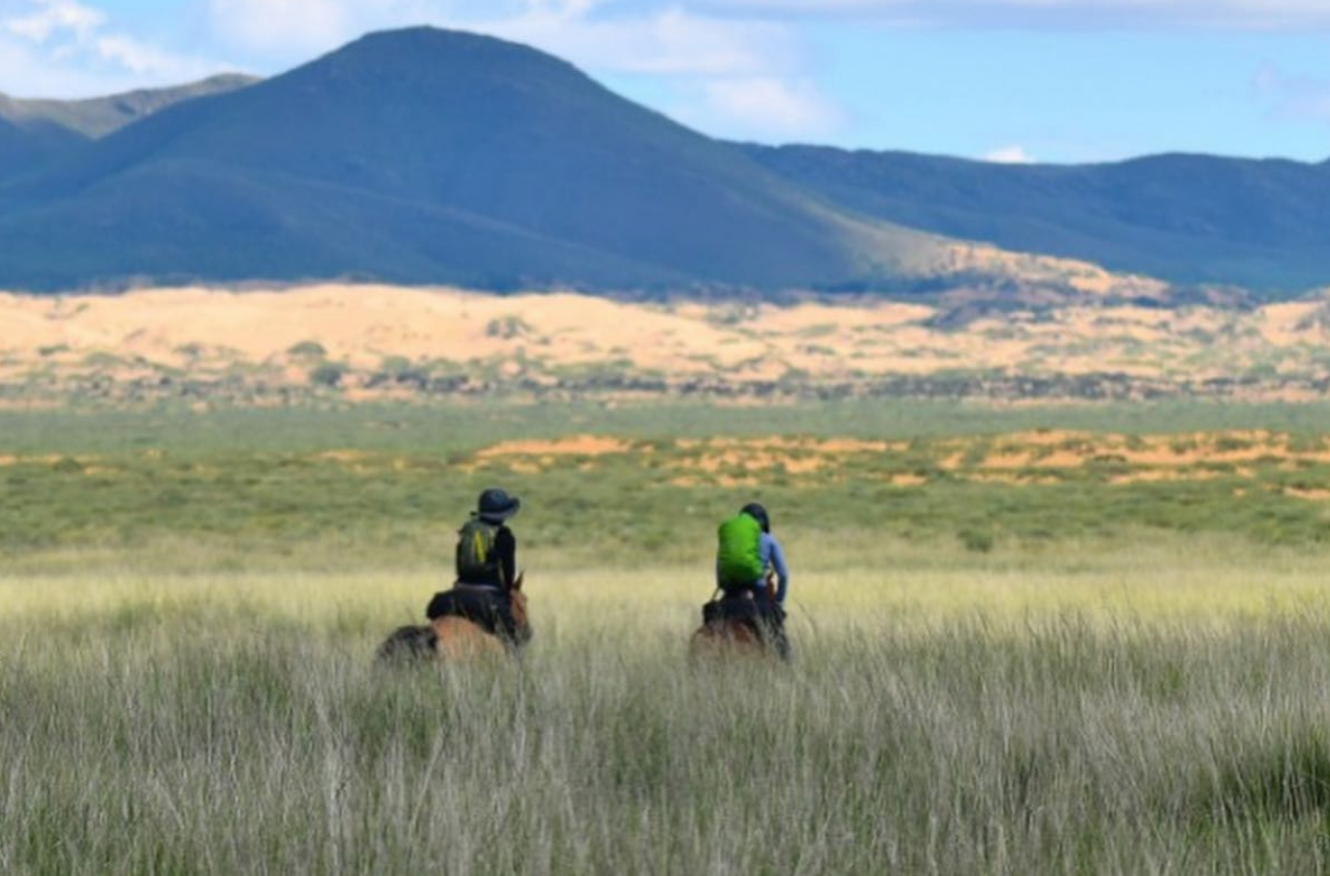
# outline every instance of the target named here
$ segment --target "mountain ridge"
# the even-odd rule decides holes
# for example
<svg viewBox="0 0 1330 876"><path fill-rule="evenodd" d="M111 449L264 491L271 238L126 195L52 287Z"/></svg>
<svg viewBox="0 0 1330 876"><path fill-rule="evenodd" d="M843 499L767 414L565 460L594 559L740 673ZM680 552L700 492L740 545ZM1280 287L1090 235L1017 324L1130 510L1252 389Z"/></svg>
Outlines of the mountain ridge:
<svg viewBox="0 0 1330 876"><path fill-rule="evenodd" d="M0 117L21 128L29 128L42 125L59 127L84 139L98 139L135 122L182 102L213 94L226 93L263 81L260 77L237 73L222 73L182 85L157 88L136 89L100 97L67 100L38 98L19 98L0 93Z"/></svg>
<svg viewBox="0 0 1330 876"><path fill-rule="evenodd" d="M985 241L1007 249L1089 261L1113 270L1141 273L1184 284L1231 283L1290 293L1323 284L1330 278L1330 163L1314 164L1284 159L1246 159L1184 153L1165 153L1112 163L1081 165L1008 165L895 151L842 150L834 147L736 145L767 168L815 191L844 208L933 233Z"/></svg>
<svg viewBox="0 0 1330 876"><path fill-rule="evenodd" d="M705 136L614 93L563 59L492 37L425 27L374 33L269 80L232 77L81 102L28 102L27 127L0 124L0 286L46 291L162 283L357 279L495 289L566 288L606 292L819 290L983 298L1048 302L1083 293L1162 302L1170 293L1154 276L1183 288L1177 301L1209 298L1184 287L1238 284L1283 295L1330 281L1330 161L1320 165L1171 154L1100 165L1003 165L911 153L726 143ZM42 142L41 132L77 143Z"/></svg>
<svg viewBox="0 0 1330 876"><path fill-rule="evenodd" d="M232 279L262 268L261 279L296 280L317 276L362 275L399 282L447 282L474 286L589 285L597 288L708 285L783 287L856 279L884 266L943 257L943 247L932 236L842 215L733 150L614 94L566 62L510 42L432 28L371 34L331 54L251 87L181 103L82 148L50 170L0 190L0 245L15 253L55 237L86 242L77 251L0 264L0 280L51 288L68 287L83 277L183 276L204 265L203 278ZM357 244L358 227L392 236L400 257L386 262ZM267 258L263 242L281 242L307 260ZM217 252L246 252L257 264L217 265ZM116 216L113 241L95 235Z"/></svg>

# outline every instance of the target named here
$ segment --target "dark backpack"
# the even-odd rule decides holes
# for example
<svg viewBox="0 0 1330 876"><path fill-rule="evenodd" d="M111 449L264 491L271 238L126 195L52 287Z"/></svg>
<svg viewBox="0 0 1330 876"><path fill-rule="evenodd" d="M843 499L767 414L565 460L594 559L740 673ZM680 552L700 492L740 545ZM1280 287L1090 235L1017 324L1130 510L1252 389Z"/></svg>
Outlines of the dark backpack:
<svg viewBox="0 0 1330 876"><path fill-rule="evenodd" d="M456 552L456 572L458 581L467 584L497 586L504 586L501 563L496 541L501 525L486 522L474 516L460 531Z"/></svg>

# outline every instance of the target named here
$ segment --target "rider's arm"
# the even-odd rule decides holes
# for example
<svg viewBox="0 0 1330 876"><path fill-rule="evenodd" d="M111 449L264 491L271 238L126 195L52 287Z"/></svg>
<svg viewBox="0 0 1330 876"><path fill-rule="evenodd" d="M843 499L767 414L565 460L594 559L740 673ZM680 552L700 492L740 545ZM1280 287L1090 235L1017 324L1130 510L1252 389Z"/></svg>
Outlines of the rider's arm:
<svg viewBox="0 0 1330 876"><path fill-rule="evenodd" d="M774 536L768 535L764 537L770 539L770 563L777 575L778 583L776 598L777 602L783 604L788 593L789 573L782 546Z"/></svg>
<svg viewBox="0 0 1330 876"><path fill-rule="evenodd" d="M495 541L495 546L499 556L503 581L510 586L516 579L516 540L514 535L508 527L504 526L498 530Z"/></svg>

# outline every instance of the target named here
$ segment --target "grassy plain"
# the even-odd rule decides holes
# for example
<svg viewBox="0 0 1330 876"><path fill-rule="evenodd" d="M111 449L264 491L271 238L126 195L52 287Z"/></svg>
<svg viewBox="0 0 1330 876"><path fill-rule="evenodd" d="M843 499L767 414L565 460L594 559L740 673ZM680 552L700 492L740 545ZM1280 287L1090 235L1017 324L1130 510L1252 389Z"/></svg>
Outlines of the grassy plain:
<svg viewBox="0 0 1330 876"><path fill-rule="evenodd" d="M852 405L767 410L483 408L0 415L0 762L1 873L1203 873L1323 872L1330 864L1330 617L1324 448L1330 417L1314 408L983 409L954 406ZM445 577L452 530L479 487L494 480L522 494L529 505L519 520L537 638L519 666L390 673L370 665L371 650L392 626L414 621ZM753 494L767 501L794 562L793 667L689 668L683 651L704 597L714 520Z"/></svg>

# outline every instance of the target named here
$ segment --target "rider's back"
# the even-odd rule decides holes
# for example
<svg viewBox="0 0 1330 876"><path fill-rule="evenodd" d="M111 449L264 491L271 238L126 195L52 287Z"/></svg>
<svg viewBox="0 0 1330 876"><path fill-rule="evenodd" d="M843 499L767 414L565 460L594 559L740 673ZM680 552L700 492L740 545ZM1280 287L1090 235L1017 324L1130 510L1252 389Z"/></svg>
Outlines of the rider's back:
<svg viewBox="0 0 1330 876"><path fill-rule="evenodd" d="M717 570L720 585L723 589L750 587L760 580L765 572L761 551L762 527L758 520L746 513L741 513L721 524L718 530Z"/></svg>

